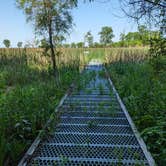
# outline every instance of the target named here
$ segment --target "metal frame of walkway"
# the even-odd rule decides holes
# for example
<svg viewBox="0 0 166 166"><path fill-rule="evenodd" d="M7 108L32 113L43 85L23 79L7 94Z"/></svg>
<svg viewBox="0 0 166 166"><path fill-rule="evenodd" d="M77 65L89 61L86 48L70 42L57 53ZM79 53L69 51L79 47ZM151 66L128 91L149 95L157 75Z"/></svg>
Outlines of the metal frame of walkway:
<svg viewBox="0 0 166 166"><path fill-rule="evenodd" d="M62 166L103 166L122 165L126 166L137 165L143 166L144 165L154 166L155 163L144 142L140 136L113 84L110 78L102 78L99 73L103 71L107 72L103 65L97 61L91 61L84 71L85 75L91 72L95 73L95 78L92 78L84 88L74 92L70 95L66 95L61 101L58 107L58 111L61 112L60 121L55 127L53 136L49 136L44 140L42 140L38 137L34 142L25 155L19 164L19 166L27 165L40 166L51 166L55 165Z"/></svg>

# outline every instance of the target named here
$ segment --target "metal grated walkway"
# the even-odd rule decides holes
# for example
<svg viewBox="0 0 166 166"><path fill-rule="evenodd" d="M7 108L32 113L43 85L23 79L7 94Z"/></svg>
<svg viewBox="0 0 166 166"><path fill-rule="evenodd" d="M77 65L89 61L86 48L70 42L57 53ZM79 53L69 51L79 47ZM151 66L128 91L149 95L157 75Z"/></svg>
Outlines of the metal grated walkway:
<svg viewBox="0 0 166 166"><path fill-rule="evenodd" d="M41 142L39 147L35 150L32 158L28 165L51 166L55 165L62 166L97 166L130 165L154 165L154 162L145 145L132 125L128 116L122 106L119 102L113 84L111 87L109 80L104 75L104 68L99 62L91 62L85 69L84 73L90 81L79 89L75 91L69 96L65 100L60 108L61 113L61 121L55 128L53 137L48 137L45 141ZM87 81L84 77L83 83Z"/></svg>

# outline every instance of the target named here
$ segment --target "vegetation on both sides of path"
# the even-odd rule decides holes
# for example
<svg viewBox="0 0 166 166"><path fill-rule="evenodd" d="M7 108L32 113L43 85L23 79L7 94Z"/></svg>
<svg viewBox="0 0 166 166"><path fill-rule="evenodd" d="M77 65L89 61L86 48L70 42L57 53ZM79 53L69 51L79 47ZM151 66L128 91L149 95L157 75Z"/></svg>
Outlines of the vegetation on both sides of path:
<svg viewBox="0 0 166 166"><path fill-rule="evenodd" d="M52 71L50 67L50 59L42 49L0 49L0 134L0 165L4 165L4 163L16 165L23 154L31 144L48 119L61 98L73 80L79 77L80 66L84 65L91 59L98 58L107 64L107 68L114 83L128 110L147 145L154 157L158 165L162 166L166 158L166 132L165 134L166 127L165 123L166 119L165 115L166 105L165 103L166 99L165 93L166 87L166 59L163 57L150 60L148 54L148 48L106 48L90 49L86 48L84 49L61 49L58 51L57 62L59 76L58 79L58 83L55 83L55 78L51 75Z"/></svg>

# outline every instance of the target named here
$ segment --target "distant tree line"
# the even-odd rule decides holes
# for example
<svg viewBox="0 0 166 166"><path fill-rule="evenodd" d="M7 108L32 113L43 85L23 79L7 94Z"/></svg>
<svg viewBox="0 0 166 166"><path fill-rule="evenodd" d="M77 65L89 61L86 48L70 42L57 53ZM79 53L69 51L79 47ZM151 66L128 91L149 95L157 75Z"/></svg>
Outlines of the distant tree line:
<svg viewBox="0 0 166 166"><path fill-rule="evenodd" d="M161 34L160 31L156 31L148 30L148 28L144 25L140 25L139 27L138 25L138 30L135 32L128 32L127 34L123 33L120 34L120 38L118 42L113 42L112 39L116 36L113 34L113 30L112 27L105 26L100 29L102 30L98 33L100 37L100 41L98 42L94 42L94 38L91 32L92 31L89 31L85 34L84 39L82 42L78 42L76 43L74 42L70 44L66 43L64 43L65 39L65 37L61 36L53 36L53 43L57 43L56 44L57 47L74 48L79 48L90 47L94 48L111 47L126 47L149 46L151 43L152 39L157 39L161 38ZM30 43L30 42L24 46L23 47L23 42L18 42L17 45L18 48L25 47L36 47L45 48L46 50L46 52L49 48L49 41L44 38L34 43ZM11 47L11 43L9 39L5 39L3 42L3 43L6 48L10 48Z"/></svg>
<svg viewBox="0 0 166 166"><path fill-rule="evenodd" d="M11 47L11 41L8 39L4 39L3 42L4 47L9 48ZM18 42L17 45L18 49L19 48L23 47L23 42Z"/></svg>
<svg viewBox="0 0 166 166"><path fill-rule="evenodd" d="M120 41L118 42L113 43L113 46L118 47L126 47L143 46L150 46L152 39L157 39L161 37L161 35L159 31L154 31L148 30L146 26L142 25L140 26L138 26L138 31L134 32L128 32L127 34L123 33L120 34Z"/></svg>
<svg viewBox="0 0 166 166"><path fill-rule="evenodd" d="M127 34L123 33L120 34L120 40L117 42L113 42L112 40L115 35L114 36L112 27L107 27L109 26L102 27L101 31L98 33L100 36L100 42L94 42L93 39L94 39L92 34L91 31L89 31L85 34L84 38L84 42L73 43L69 44L62 44L61 46L68 48L75 48L92 47L96 48L105 47L129 47L146 46L150 46L152 39L157 39L161 38L161 34L160 31L156 31L148 30L148 28L144 25L140 25L139 27L138 25L138 30L135 32L128 32Z"/></svg>

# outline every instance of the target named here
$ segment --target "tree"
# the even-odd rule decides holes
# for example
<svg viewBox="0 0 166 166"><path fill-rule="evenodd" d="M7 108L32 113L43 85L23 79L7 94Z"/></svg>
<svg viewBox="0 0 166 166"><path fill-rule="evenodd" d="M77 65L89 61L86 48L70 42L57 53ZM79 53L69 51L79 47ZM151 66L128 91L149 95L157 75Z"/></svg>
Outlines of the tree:
<svg viewBox="0 0 166 166"><path fill-rule="evenodd" d="M120 33L120 39L119 46L124 47L125 45L125 33Z"/></svg>
<svg viewBox="0 0 166 166"><path fill-rule="evenodd" d="M41 48L49 48L49 42L44 38L42 39L41 40L39 46Z"/></svg>
<svg viewBox="0 0 166 166"><path fill-rule="evenodd" d="M61 44L62 46L63 41L67 40L66 39L63 35L55 35L57 36L53 36L53 41L54 45L60 46Z"/></svg>
<svg viewBox="0 0 166 166"><path fill-rule="evenodd" d="M127 41L131 41L140 40L140 36L139 32L130 32L126 34L125 39Z"/></svg>
<svg viewBox="0 0 166 166"><path fill-rule="evenodd" d="M150 25L154 25L160 29L160 34L162 35L157 35L157 39L152 37L150 33L150 55L154 55L152 56L152 60L153 58L157 59L160 56L165 56L166 54L165 48L166 34L166 4L165 0L126 0L125 3L125 7L129 6L128 7L126 11L124 9L124 11L129 17L133 18L137 21L146 20L152 24Z"/></svg>
<svg viewBox="0 0 166 166"><path fill-rule="evenodd" d="M125 39L125 33L120 33L120 41L124 41Z"/></svg>
<svg viewBox="0 0 166 166"><path fill-rule="evenodd" d="M4 44L6 48L9 48L11 44L10 41L11 40L6 39L3 41L3 45Z"/></svg>
<svg viewBox="0 0 166 166"><path fill-rule="evenodd" d="M76 44L73 42L72 44L71 42L71 46L70 44L71 48L76 48Z"/></svg>
<svg viewBox="0 0 166 166"><path fill-rule="evenodd" d="M100 43L96 42L94 42L93 47L96 48L100 48L104 46Z"/></svg>
<svg viewBox="0 0 166 166"><path fill-rule="evenodd" d="M104 28L103 26L101 32L99 32L100 38L100 42L105 45L108 45L112 43L112 39L114 36L113 32L112 27L105 26Z"/></svg>
<svg viewBox="0 0 166 166"><path fill-rule="evenodd" d="M40 40L40 42L39 47L42 48L43 48L43 53L45 56L49 56L48 51L50 47L49 42L44 38Z"/></svg>
<svg viewBox="0 0 166 166"><path fill-rule="evenodd" d="M83 48L84 47L84 43L82 42L78 42L77 45L78 48Z"/></svg>
<svg viewBox="0 0 166 166"><path fill-rule="evenodd" d="M25 43L26 48L35 48L39 47L40 41L36 39L31 39L33 40L27 40Z"/></svg>
<svg viewBox="0 0 166 166"><path fill-rule="evenodd" d="M21 48L23 44L23 42L18 42L17 45L18 48Z"/></svg>
<svg viewBox="0 0 166 166"><path fill-rule="evenodd" d="M70 44L63 44L63 47L66 48L70 48Z"/></svg>
<svg viewBox="0 0 166 166"><path fill-rule="evenodd" d="M151 33L151 31L149 31L145 25L142 25L138 26L138 31L140 36L140 40L141 40L143 45L148 45L149 43L149 37Z"/></svg>
<svg viewBox="0 0 166 166"><path fill-rule="evenodd" d="M91 47L93 46L93 35L92 37L91 31L89 31L85 34L84 41L86 46L86 42L90 48Z"/></svg>
<svg viewBox="0 0 166 166"><path fill-rule="evenodd" d="M122 9L125 13L128 16L136 20L136 21L143 20L148 20L148 22L155 23L160 29L162 33L166 33L166 5L165 0L124 0L120 0L122 5Z"/></svg>
<svg viewBox="0 0 166 166"><path fill-rule="evenodd" d="M18 7L24 11L27 17L27 21L32 21L34 24L35 30L38 34L43 36L45 35L49 42L49 47L51 51L51 56L52 64L55 76L56 76L57 72L56 59L56 45L54 42L53 37L64 36L72 26L72 24L71 9L76 6L76 0L26 0L17 0L17 3Z"/></svg>
<svg viewBox="0 0 166 166"><path fill-rule="evenodd" d="M148 20L148 22L151 21L160 28L160 30L164 35L166 32L166 4L165 0L119 0L120 4L121 4L121 8L124 12L125 14L131 18L135 19L136 21L143 20ZM105 0L107 1L100 2L104 3L112 1L113 0ZM96 1L94 0L86 0L90 2ZM78 0L74 1L77 3L78 3Z"/></svg>

